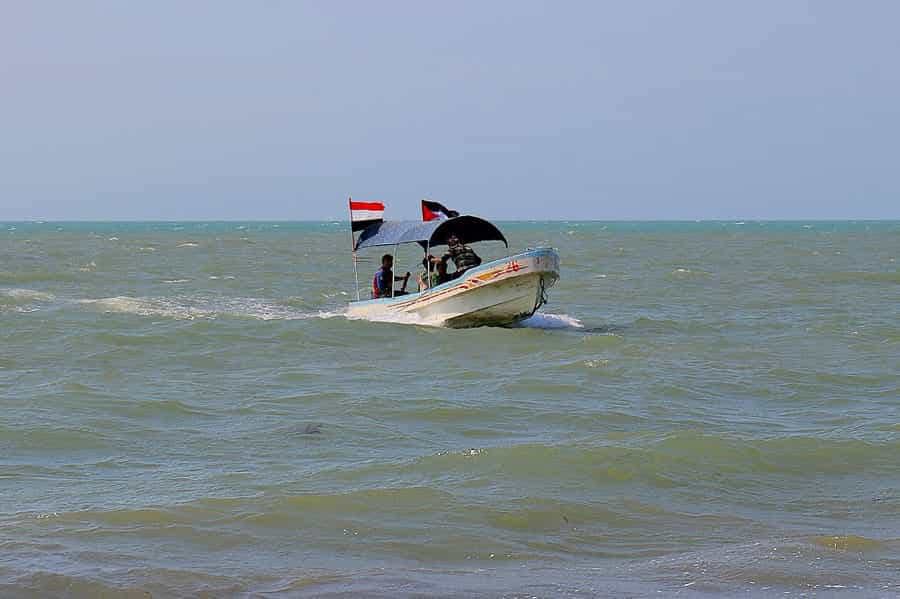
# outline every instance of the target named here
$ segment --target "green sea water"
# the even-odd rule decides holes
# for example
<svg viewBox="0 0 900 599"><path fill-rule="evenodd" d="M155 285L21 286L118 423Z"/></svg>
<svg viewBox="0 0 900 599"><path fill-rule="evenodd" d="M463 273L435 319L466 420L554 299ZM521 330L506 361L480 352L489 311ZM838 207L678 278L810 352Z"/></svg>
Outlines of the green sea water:
<svg viewBox="0 0 900 599"><path fill-rule="evenodd" d="M355 293L347 223L1 223L0 239L0 596L433 596L546 597L738 595L892 597L900 595L900 222L751 222L685 223L502 223L512 252L540 244L559 248L562 277L539 315L519 327L460 330L348 319L342 314ZM360 265L364 288L376 266L376 251ZM488 243L481 255L500 258L508 250ZM416 271L412 252L396 269Z"/></svg>

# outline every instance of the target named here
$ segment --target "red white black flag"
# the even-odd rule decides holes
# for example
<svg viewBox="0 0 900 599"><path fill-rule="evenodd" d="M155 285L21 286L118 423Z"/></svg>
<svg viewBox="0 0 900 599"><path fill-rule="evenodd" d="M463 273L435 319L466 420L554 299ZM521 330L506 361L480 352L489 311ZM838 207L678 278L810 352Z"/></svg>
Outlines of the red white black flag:
<svg viewBox="0 0 900 599"><path fill-rule="evenodd" d="M452 218L459 216L459 212L454 210L450 210L440 203L428 200L422 200L422 215L423 221L429 221L441 218L441 217Z"/></svg>
<svg viewBox="0 0 900 599"><path fill-rule="evenodd" d="M351 217L351 229L354 232L364 229L374 223L383 221L384 209L384 204L380 202L357 202L350 199L349 201Z"/></svg>

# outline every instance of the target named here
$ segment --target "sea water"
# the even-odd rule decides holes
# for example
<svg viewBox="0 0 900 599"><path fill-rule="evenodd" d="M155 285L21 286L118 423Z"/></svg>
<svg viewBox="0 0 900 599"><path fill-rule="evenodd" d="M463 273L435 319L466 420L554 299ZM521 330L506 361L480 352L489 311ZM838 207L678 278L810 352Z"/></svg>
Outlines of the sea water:
<svg viewBox="0 0 900 599"><path fill-rule="evenodd" d="M356 294L347 223L3 223L0 236L0 596L365 595L574 597L613 596L898 596L900 584L900 222L752 222L685 223L502 223L511 248L489 243L479 250L486 259L544 244L559 248L562 276L543 311L518 327L462 330L346 319L345 306ZM364 296L381 252L361 255L359 285ZM407 249L394 270L414 272L421 255Z"/></svg>

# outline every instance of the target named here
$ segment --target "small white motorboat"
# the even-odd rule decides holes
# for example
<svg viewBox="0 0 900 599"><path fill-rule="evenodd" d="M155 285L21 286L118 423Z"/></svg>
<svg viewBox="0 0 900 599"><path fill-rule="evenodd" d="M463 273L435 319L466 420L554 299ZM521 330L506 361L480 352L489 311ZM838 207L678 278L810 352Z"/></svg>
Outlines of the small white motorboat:
<svg viewBox="0 0 900 599"><path fill-rule="evenodd" d="M489 325L496 326L510 325L532 316L547 300L548 289L559 279L559 255L555 249L540 247L465 270L460 276L437 286L414 293L364 300L357 291L358 300L349 304L347 316L377 320L400 316L410 317L408 321L457 328L464 328ZM399 245L417 243L428 253L434 248L445 245L451 236L455 236L465 245L492 240L501 241L508 247L506 239L495 225L476 216L464 215L443 220L425 222L379 221L366 227L354 243L354 260L359 249L382 246L394 246L394 255Z"/></svg>

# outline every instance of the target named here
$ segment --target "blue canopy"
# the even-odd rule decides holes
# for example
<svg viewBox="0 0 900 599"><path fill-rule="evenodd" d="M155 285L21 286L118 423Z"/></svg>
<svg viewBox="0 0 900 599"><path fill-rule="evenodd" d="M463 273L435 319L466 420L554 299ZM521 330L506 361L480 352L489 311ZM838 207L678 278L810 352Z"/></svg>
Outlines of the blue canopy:
<svg viewBox="0 0 900 599"><path fill-rule="evenodd" d="M384 221L376 223L364 229L357 240L355 249L379 246L386 246L414 242L419 243L422 247L446 245L449 235L456 235L463 244L494 240L501 241L508 247L506 239L496 226L485 220L471 215L464 215L454 218L424 222L414 221Z"/></svg>

